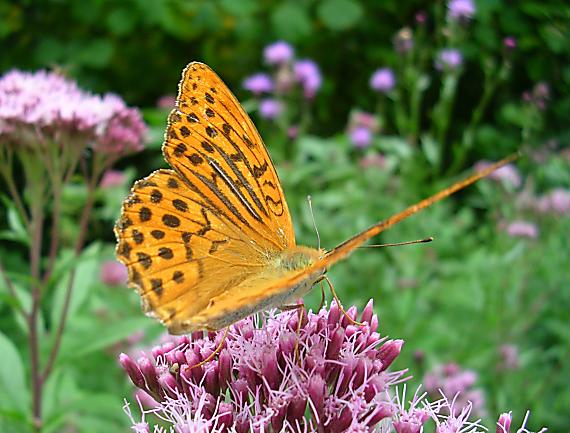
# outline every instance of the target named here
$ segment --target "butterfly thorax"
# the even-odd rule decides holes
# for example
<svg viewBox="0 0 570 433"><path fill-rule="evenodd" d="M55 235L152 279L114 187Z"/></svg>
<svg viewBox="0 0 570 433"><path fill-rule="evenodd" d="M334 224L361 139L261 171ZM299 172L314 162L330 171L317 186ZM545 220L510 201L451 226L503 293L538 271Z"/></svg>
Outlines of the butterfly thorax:
<svg viewBox="0 0 570 433"><path fill-rule="evenodd" d="M321 251L309 247L299 246L295 246L281 252L273 258L273 265L277 270L289 271L302 270L309 267L319 259L322 255Z"/></svg>

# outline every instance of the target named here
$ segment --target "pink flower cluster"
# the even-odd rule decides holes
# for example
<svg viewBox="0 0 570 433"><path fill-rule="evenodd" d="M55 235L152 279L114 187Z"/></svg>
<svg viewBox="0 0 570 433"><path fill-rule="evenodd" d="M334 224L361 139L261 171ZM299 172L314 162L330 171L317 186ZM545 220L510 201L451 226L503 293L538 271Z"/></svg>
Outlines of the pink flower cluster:
<svg viewBox="0 0 570 433"><path fill-rule="evenodd" d="M296 88L300 88L305 99L313 100L322 84L322 78L320 70L317 64L309 59L296 60L293 47L284 41L279 41L267 46L264 50L264 62L274 68L274 74L256 73L246 78L243 83L243 87L257 96L274 92L277 96L289 93ZM276 110L260 109L260 116L270 119L277 117ZM278 99L264 99L265 107L276 107Z"/></svg>
<svg viewBox="0 0 570 433"><path fill-rule="evenodd" d="M361 149L365 149L371 144L375 134L379 132L380 126L378 119L373 113L362 112L360 111L354 111L351 115L348 127L348 132L350 140L355 147Z"/></svg>
<svg viewBox="0 0 570 433"><path fill-rule="evenodd" d="M461 369L459 365L455 363L448 363L443 365L439 365L425 375L423 381L426 390L432 398L438 398L442 396L450 401L453 400L456 410L461 411L466 407L470 406L475 414L480 414L484 413L485 398L482 390L474 387L477 379L477 375L474 371Z"/></svg>
<svg viewBox="0 0 570 433"><path fill-rule="evenodd" d="M508 164L489 174L488 178L496 181L501 182L514 188L519 188L522 184L522 180L521 176L516 167L512 164ZM475 164L475 171L481 171L485 169L491 165L491 162L485 160L481 160Z"/></svg>
<svg viewBox="0 0 570 433"><path fill-rule="evenodd" d="M108 153L121 153L142 150L147 129L138 110L127 106L121 98L114 94L93 95L80 89L75 82L55 73L42 70L32 73L13 70L0 78L0 140L16 145L33 145L43 138L56 139L63 134L70 135L83 142L87 141L95 150Z"/></svg>
<svg viewBox="0 0 570 433"><path fill-rule="evenodd" d="M258 324L250 317L231 326L222 349L215 359L199 367L194 367L211 354L220 342L223 332L183 336L152 349L152 358L144 354L136 360L125 354L120 354L120 362L134 384L157 402L143 411L154 413L172 424L175 431L197 431L197 426L204 426L209 431L234 431L240 433L251 431L312 431L332 432L366 431L394 414L395 407L387 392L391 385L401 380L404 371L390 373L385 371L400 353L403 340L388 340L377 332L378 320L369 301L360 318L364 325L353 325L333 302L329 310L323 308L318 314L304 313L298 336L299 315L296 311L267 313ZM148 423L142 422L134 431L141 432L149 431ZM357 309L353 307L348 310L350 318L357 319Z"/></svg>

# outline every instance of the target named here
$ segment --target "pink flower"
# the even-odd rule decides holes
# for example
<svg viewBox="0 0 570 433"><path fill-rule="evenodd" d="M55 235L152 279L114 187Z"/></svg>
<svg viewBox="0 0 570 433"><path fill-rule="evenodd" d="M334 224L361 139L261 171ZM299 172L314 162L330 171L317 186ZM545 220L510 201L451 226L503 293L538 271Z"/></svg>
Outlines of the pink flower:
<svg viewBox="0 0 570 433"><path fill-rule="evenodd" d="M156 105L158 108L170 110L174 108L176 101L176 97L173 95L166 95L162 96L157 100Z"/></svg>
<svg viewBox="0 0 570 433"><path fill-rule="evenodd" d="M277 118L281 113L283 108L281 102L275 99L265 99L260 102L259 109L259 114L264 118L272 120Z"/></svg>
<svg viewBox="0 0 570 433"><path fill-rule="evenodd" d="M570 191L560 188L551 191L547 194L539 199L538 200L538 210L542 212L551 212L556 213L560 215L570 214Z"/></svg>
<svg viewBox="0 0 570 433"><path fill-rule="evenodd" d="M104 174L100 182L100 188L111 188L124 185L126 180L126 176L123 172L116 170L107 170Z"/></svg>
<svg viewBox="0 0 570 433"><path fill-rule="evenodd" d="M460 411L470 403L476 413L483 413L485 404L483 394L480 389L474 388L477 380L477 374L471 370L463 370L457 363L447 363L449 364L439 365L425 375L423 382L427 392L433 399L442 396L450 400L454 400L456 406Z"/></svg>
<svg viewBox="0 0 570 433"><path fill-rule="evenodd" d="M463 57L461 52L457 49L450 48L448 49L444 49L440 51L435 61L435 66L438 70L445 71L453 71L458 70L461 66L463 62Z"/></svg>
<svg viewBox="0 0 570 433"><path fill-rule="evenodd" d="M292 60L294 55L294 51L291 45L286 42L282 41L278 41L265 47L264 52L264 58L266 63L272 65L279 65L288 62Z"/></svg>
<svg viewBox="0 0 570 433"><path fill-rule="evenodd" d="M497 424L496 433L509 433L512 419L512 415L510 411L509 413L502 413L499 417Z"/></svg>
<svg viewBox="0 0 570 433"><path fill-rule="evenodd" d="M499 351L500 359L499 369L504 370L514 370L519 368L519 354L518 347L513 344L504 344L499 347Z"/></svg>
<svg viewBox="0 0 570 433"><path fill-rule="evenodd" d="M455 21L463 21L470 20L475 14L476 10L475 5L472 0L450 0L448 4L448 19Z"/></svg>
<svg viewBox="0 0 570 433"><path fill-rule="evenodd" d="M532 239L537 239L539 232L538 228L536 224L525 221L519 220L511 223L507 226L506 230L509 236L514 237L526 237Z"/></svg>
<svg viewBox="0 0 570 433"><path fill-rule="evenodd" d="M517 46L517 41L515 37L509 36L510 37L505 37L503 40L503 46L504 46L506 50L511 51L515 50Z"/></svg>
<svg viewBox="0 0 570 433"><path fill-rule="evenodd" d="M274 87L273 82L270 76L266 74L262 73L258 73L253 75L246 78L243 83L243 87L256 95L259 95L263 93L268 93L272 91Z"/></svg>
<svg viewBox="0 0 570 433"><path fill-rule="evenodd" d="M304 90L304 96L308 99L313 99L322 84L322 77L318 65L313 61L309 59L305 59L303 60L298 60L293 67L295 76L297 80L302 86Z"/></svg>
<svg viewBox="0 0 570 433"><path fill-rule="evenodd" d="M502 182L507 185L517 188L521 187L522 181L521 176L516 167L512 164L508 164L493 172L494 173L489 174L488 178L493 180ZM475 171L481 171L490 166L491 164L490 162L483 160L475 164Z"/></svg>
<svg viewBox="0 0 570 433"><path fill-rule="evenodd" d="M103 263L101 270L101 281L105 284L112 286L126 285L128 276L127 269L123 264L114 260L110 260Z"/></svg>
<svg viewBox="0 0 570 433"><path fill-rule="evenodd" d="M61 136L69 136L74 145L82 147L89 144L96 150L112 153L119 153L142 150L146 129L138 109L128 108L121 98L113 94L93 95L80 89L75 82L53 72L41 71L30 73L13 70L0 78L0 140L27 146L40 146L45 137L61 145Z"/></svg>
<svg viewBox="0 0 570 433"><path fill-rule="evenodd" d="M176 431L190 431L197 426L208 426L210 432L216 426L223 431L299 431L294 427L300 423L312 432L319 426L324 426L327 431L343 432L350 428L371 429L381 420L393 415L393 406L386 391L401 378L403 372L389 373L387 369L401 351L403 340L386 340L377 333L378 320L369 301L362 313L363 326L353 325L344 317L336 304L317 313L308 312L303 315L299 334L297 334L299 315L294 311L265 313L261 318L247 318L231 326L222 350L213 360L199 367L194 366L213 352L220 342L223 332L203 334L198 332L191 335L173 338L172 342L152 348L152 356L144 355L136 361L124 354L120 354L120 363L135 385L156 400L157 405L153 410ZM351 307L347 313L353 318L357 317L357 308Z"/></svg>
<svg viewBox="0 0 570 433"><path fill-rule="evenodd" d="M388 93L394 89L396 82L395 76L391 68L380 68L375 71L371 77L370 82L370 87L374 90L383 93Z"/></svg>
<svg viewBox="0 0 570 433"><path fill-rule="evenodd" d="M373 138L372 133L369 128L358 126L349 131L350 140L355 147L361 149L368 147L371 143Z"/></svg>

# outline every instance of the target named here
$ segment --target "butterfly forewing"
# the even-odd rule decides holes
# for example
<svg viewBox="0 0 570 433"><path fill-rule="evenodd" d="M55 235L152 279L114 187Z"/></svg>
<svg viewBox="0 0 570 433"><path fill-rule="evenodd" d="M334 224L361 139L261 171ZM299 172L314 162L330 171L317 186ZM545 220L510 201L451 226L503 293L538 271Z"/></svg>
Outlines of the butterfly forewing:
<svg viewBox="0 0 570 433"><path fill-rule="evenodd" d="M163 151L167 161L187 183L190 188L202 191L203 199L248 234L253 242L280 250L295 245L293 226L277 174L265 147L254 125L237 100L217 75L208 66L198 63L192 63L184 70L176 106L170 116Z"/></svg>

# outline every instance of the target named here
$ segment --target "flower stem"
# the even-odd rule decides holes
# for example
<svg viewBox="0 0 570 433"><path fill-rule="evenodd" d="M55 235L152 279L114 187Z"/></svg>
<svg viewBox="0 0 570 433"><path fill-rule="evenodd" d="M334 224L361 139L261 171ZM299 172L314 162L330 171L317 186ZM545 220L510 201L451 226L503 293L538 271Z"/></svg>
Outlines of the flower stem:
<svg viewBox="0 0 570 433"><path fill-rule="evenodd" d="M75 257L78 257L84 245L90 216L94 204L97 185L102 173L107 165L111 165L109 161L105 164L101 165L99 160L95 157L93 173L88 179L87 188L87 196L85 205L80 218L79 228L79 232L74 250ZM51 349L47 363L43 371L42 378L45 382L52 370L60 347L62 338L66 323L73 290L76 269L73 269L70 274L64 298L64 302L55 335L54 343Z"/></svg>

